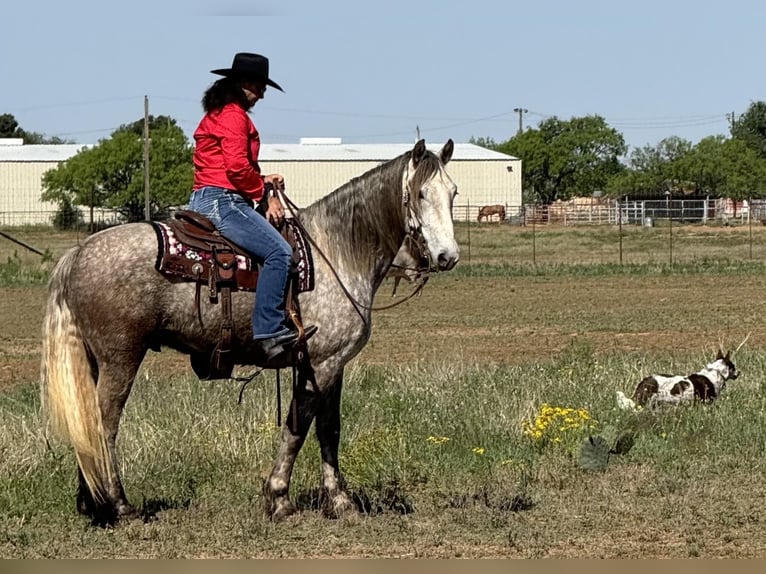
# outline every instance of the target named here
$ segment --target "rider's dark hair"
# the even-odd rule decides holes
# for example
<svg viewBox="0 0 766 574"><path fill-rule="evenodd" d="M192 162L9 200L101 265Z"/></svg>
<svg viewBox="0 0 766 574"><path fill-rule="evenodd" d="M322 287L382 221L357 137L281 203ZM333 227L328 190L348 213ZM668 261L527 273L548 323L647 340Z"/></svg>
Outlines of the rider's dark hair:
<svg viewBox="0 0 766 574"><path fill-rule="evenodd" d="M247 110L252 107L245 93L242 88L241 81L235 78L227 77L223 77L212 84L205 92L202 99L202 107L206 113L223 108L226 104L233 103L237 103Z"/></svg>

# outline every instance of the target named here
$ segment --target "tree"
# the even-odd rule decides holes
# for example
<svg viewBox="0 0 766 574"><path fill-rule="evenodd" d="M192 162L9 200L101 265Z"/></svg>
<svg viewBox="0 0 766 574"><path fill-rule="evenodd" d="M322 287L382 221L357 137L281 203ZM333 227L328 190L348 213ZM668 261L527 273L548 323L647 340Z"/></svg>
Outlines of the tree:
<svg viewBox="0 0 766 574"><path fill-rule="evenodd" d="M478 137L480 138L469 137L469 143L488 149L493 150L497 149L498 145L493 138L489 137Z"/></svg>
<svg viewBox="0 0 766 574"><path fill-rule="evenodd" d="M713 197L727 197L735 201L734 205L736 214L736 201L752 198L762 198L766 196L766 158L759 156L753 147L742 139L734 138L727 139L723 136L711 136L700 141L684 161L687 165L687 171L694 179L698 189Z"/></svg>
<svg viewBox="0 0 766 574"><path fill-rule="evenodd" d="M5 114L0 115L0 138L19 138L23 137L23 132L20 128L17 121L13 115L5 113Z"/></svg>
<svg viewBox="0 0 766 574"><path fill-rule="evenodd" d="M687 140L674 136L662 140L655 146L647 145L643 147L634 149L627 162L628 169L611 178L607 185L607 193L612 196L620 196L626 193L661 196L667 191L673 191L678 192L689 187L688 166L683 161L692 150L692 144Z"/></svg>
<svg viewBox="0 0 766 574"><path fill-rule="evenodd" d="M622 134L610 127L602 117L595 115L576 118L566 121L553 117L542 121L537 128L529 129L498 145L496 150L521 158L523 162L525 200L531 200L543 203L551 203L558 199L567 199L574 196L591 195L595 191L605 187L610 178L624 169L619 159L628 150Z"/></svg>
<svg viewBox="0 0 766 574"><path fill-rule="evenodd" d="M103 139L94 147L81 150L70 159L44 174L42 200L56 202L63 207L67 201L79 205L110 208L120 212L130 221L138 221L144 218L143 119L131 124L121 126L107 139ZM149 154L152 214L156 216L164 214L169 207L185 203L188 199L193 179L192 149L186 136L173 119L165 116L150 117L150 139Z"/></svg>
<svg viewBox="0 0 766 574"><path fill-rule="evenodd" d="M757 101L751 103L747 111L741 115L733 124L731 134L733 138L743 141L761 157L766 158L766 102L762 101Z"/></svg>
<svg viewBox="0 0 766 574"><path fill-rule="evenodd" d="M23 139L24 144L55 144L74 143L73 141L55 137L48 138L42 134L35 132L27 132L20 127L15 117L11 114L0 114L0 138L19 138Z"/></svg>
<svg viewBox="0 0 766 574"><path fill-rule="evenodd" d="M660 196L669 190L677 194L689 189L713 197L726 197L735 200L766 197L766 158L762 158L744 140L717 135L704 138L693 147L690 142L674 137L663 140L656 146L646 146L633 151L630 158L628 169L610 182L609 193L614 196L628 193Z"/></svg>
<svg viewBox="0 0 766 574"><path fill-rule="evenodd" d="M730 139L724 142L723 151L723 156L727 166L726 179L720 194L735 200L744 200L750 198L766 198L766 157L760 155L745 143L736 139Z"/></svg>

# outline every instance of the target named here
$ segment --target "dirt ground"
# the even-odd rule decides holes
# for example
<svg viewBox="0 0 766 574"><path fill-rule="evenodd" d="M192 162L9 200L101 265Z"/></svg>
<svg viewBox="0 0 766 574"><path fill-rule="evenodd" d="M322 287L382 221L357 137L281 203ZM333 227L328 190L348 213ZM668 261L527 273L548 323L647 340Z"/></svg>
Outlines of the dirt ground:
<svg viewBox="0 0 766 574"><path fill-rule="evenodd" d="M575 340L589 345L596 352L687 350L713 350L717 344L736 346L749 332L748 346L761 346L766 342L765 303L761 278L753 276L701 275L692 280L663 276L472 278L442 276L431 279L423 294L395 308L374 313L372 339L356 360L368 364L387 364L442 361L446 358L468 362L513 364L550 358ZM41 328L46 296L46 287L0 288L0 315L3 324L0 334L0 387L38 380ZM189 368L187 358L172 351L149 354L143 366L159 374ZM375 301L379 304L391 302L389 285L384 285ZM400 287L400 297L408 292Z"/></svg>

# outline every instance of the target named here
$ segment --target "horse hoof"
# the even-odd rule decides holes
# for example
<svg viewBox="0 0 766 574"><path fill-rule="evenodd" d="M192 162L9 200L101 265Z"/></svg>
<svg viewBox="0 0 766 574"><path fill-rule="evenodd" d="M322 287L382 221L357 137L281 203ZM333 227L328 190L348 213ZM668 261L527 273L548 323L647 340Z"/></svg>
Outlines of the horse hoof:
<svg viewBox="0 0 766 574"><path fill-rule="evenodd" d="M284 520L297 512L297 510L293 503L289 500L279 503L275 504L275 509L271 513L270 517L273 522L279 522Z"/></svg>
<svg viewBox="0 0 766 574"><path fill-rule="evenodd" d="M133 506L129 504L121 505L118 509L118 517L119 521L123 522L127 522L138 519L142 518L141 513Z"/></svg>
<svg viewBox="0 0 766 574"><path fill-rule="evenodd" d="M324 506L324 514L326 518L336 519L352 517L359 514L357 507L346 493L341 493L327 499L326 503Z"/></svg>
<svg viewBox="0 0 766 574"><path fill-rule="evenodd" d="M79 514L89 518L92 526L106 528L115 526L120 517L116 508L112 505L108 503L97 503L89 496L78 495L76 501L76 509Z"/></svg>

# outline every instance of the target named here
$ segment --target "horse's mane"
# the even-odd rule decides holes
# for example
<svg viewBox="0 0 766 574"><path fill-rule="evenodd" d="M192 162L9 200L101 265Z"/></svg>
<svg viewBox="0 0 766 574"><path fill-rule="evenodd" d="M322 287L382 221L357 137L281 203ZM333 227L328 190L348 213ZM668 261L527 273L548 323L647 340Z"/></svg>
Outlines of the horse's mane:
<svg viewBox="0 0 766 574"><path fill-rule="evenodd" d="M319 199L301 211L301 217L305 225L312 227L314 234L321 234L327 237L326 245L349 263L357 263L361 269L369 270L371 260L386 254L396 254L403 240L405 232L403 196L403 179L413 151L409 151L370 170L346 183L329 194ZM414 171L410 201L413 209L417 214L420 209L420 199L417 190L440 169L442 163L434 153L427 150Z"/></svg>

